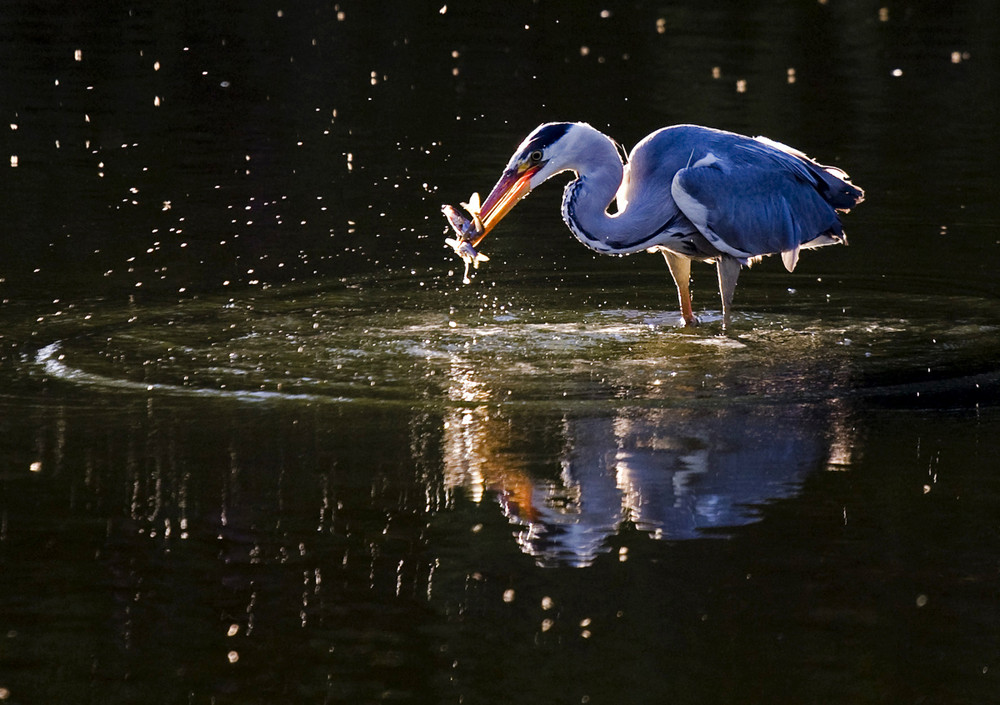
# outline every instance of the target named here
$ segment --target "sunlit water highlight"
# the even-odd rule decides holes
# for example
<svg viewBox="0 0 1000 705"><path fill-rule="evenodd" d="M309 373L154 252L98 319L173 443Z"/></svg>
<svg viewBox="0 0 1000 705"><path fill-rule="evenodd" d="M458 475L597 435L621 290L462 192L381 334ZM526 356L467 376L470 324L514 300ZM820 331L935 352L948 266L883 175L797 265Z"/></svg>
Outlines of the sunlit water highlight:
<svg viewBox="0 0 1000 705"><path fill-rule="evenodd" d="M909 294L878 293L878 316L867 292L839 291L842 297L858 299L850 310L830 306L780 312L741 312L733 332L723 335L711 311L702 328L678 328L676 314L625 308L569 309L525 300L523 307L505 306L500 310L443 303L439 310L405 304L389 296L369 295L365 304L343 312L343 290L327 290L302 299L273 289L220 302L198 299L143 310L106 308L97 315L68 312L59 319L59 337L44 342L24 366L25 373L107 392L212 396L250 401L281 400L331 403L381 401L430 405L467 402L571 404L575 402L668 401L685 405L740 401L803 403L839 398L904 397L914 404L924 394L970 393L997 382L1000 306L989 298L945 297L917 301Z"/></svg>
<svg viewBox="0 0 1000 705"><path fill-rule="evenodd" d="M557 297L536 289L491 294L494 305L482 305L482 292L443 285L437 309L426 305L404 281L380 289L373 281L359 280L317 290L269 290L223 300L195 299L140 310L101 305L59 317L58 335L25 357L20 375L114 399L209 399L218 403L406 408L440 419L441 481L448 492L461 491L476 502L495 501L514 528L517 544L541 565L587 565L612 548L610 539L627 524L662 540L726 535L730 529L759 520L761 506L795 493L810 473L851 466L855 444L852 420L863 405L971 407L994 399L1000 381L999 305L986 297L927 298L914 307L912 293L871 293L846 286L838 290L839 311L822 296L814 302L763 311L743 310L728 335L721 332L717 313L708 310L699 329L678 328L676 313L626 308L564 308L561 300L587 297L586 289L561 286ZM563 447L542 461L525 459L509 434L529 408L531 417L558 423ZM345 311L347 295L364 290Z"/></svg>

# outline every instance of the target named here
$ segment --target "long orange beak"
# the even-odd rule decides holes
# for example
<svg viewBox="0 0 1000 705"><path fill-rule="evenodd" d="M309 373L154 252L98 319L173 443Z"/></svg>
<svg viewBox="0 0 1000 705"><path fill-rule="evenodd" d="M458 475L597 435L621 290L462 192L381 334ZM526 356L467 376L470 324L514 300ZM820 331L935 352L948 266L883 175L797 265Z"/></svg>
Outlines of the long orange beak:
<svg viewBox="0 0 1000 705"><path fill-rule="evenodd" d="M477 246L500 220L531 190L530 180L539 167L532 167L519 172L512 169L504 173L494 187L480 208L480 216L484 229L477 239L473 241L473 247Z"/></svg>

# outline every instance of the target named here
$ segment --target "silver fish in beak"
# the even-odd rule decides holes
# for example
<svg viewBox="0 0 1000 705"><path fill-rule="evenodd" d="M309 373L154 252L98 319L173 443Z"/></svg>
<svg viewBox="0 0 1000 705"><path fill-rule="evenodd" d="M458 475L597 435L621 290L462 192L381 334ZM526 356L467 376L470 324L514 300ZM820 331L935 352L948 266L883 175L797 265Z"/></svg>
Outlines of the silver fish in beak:
<svg viewBox="0 0 1000 705"><path fill-rule="evenodd" d="M446 245L450 246L466 265L462 283L467 284L471 283L469 272L470 265L477 269L480 263L489 261L488 257L476 251L473 245L474 239L480 238L485 229L479 215L479 195L475 192L469 202L460 204L473 216L471 220L462 215L457 209L449 205L442 205L442 211L457 238L446 238Z"/></svg>

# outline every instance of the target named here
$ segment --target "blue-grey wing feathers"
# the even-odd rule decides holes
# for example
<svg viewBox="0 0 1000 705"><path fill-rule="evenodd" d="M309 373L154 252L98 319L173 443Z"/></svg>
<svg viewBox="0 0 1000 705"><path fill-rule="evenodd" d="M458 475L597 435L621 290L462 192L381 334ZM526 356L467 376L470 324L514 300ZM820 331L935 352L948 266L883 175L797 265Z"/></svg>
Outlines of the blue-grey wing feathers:
<svg viewBox="0 0 1000 705"><path fill-rule="evenodd" d="M846 212L864 200L864 192L849 182L847 173L837 168L819 164L800 151L781 143L762 136L743 142L741 147L764 158L768 158L799 175L806 182L811 183L824 200L838 211Z"/></svg>
<svg viewBox="0 0 1000 705"><path fill-rule="evenodd" d="M794 150L770 141L744 139L721 156L711 153L676 172L671 188L672 196L682 212L717 249L744 261L767 254L781 253L786 267L791 271L797 262L799 249L845 241L838 213L856 205L863 197L863 192L848 182L844 172L817 164Z"/></svg>

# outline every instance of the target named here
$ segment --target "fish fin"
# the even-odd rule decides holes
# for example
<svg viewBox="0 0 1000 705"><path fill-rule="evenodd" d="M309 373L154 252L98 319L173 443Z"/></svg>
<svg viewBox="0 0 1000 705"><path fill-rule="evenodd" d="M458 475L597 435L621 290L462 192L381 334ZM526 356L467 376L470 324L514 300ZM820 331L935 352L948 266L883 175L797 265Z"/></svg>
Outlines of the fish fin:
<svg viewBox="0 0 1000 705"><path fill-rule="evenodd" d="M477 216L481 209L480 197L478 192L474 192L471 196L468 202L460 203L471 215Z"/></svg>

